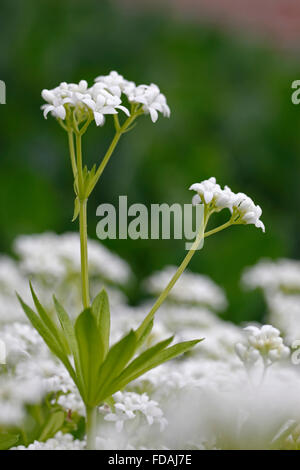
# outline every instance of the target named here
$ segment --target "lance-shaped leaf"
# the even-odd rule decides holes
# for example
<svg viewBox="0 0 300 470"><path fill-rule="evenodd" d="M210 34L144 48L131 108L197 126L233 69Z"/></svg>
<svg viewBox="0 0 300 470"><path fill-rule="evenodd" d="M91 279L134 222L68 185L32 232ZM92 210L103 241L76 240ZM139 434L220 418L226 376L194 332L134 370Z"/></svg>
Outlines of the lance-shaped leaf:
<svg viewBox="0 0 300 470"><path fill-rule="evenodd" d="M83 392L83 374L82 374L80 358L79 354L79 350L75 333L75 329L69 316L62 305L61 305L54 295L53 298L55 306L59 320L70 350L73 356L74 360L75 368L80 386L79 392Z"/></svg>
<svg viewBox="0 0 300 470"><path fill-rule="evenodd" d="M19 439L19 435L18 434L6 433L2 433L4 434L0 434L0 450L7 450L9 449L17 443Z"/></svg>
<svg viewBox="0 0 300 470"><path fill-rule="evenodd" d="M100 334L95 317L90 308L86 308L78 317L75 324L75 333L77 341L79 354L80 366L82 373L84 385L84 400L86 404L90 404L92 402L97 390L98 380L100 367L102 363L104 355L104 349Z"/></svg>
<svg viewBox="0 0 300 470"><path fill-rule="evenodd" d="M34 311L23 301L19 295L17 295L20 303L27 317L33 326L38 332L54 355L56 355L62 362L64 364L70 375L78 387L76 375L74 370L69 361L68 357L65 352L61 347L57 340L45 325Z"/></svg>
<svg viewBox="0 0 300 470"><path fill-rule="evenodd" d="M137 357L115 380L110 386L108 392L105 388L104 393L109 392L109 396L113 394L125 387L129 383L144 374L148 371L177 356L187 351L201 341L202 339L179 343L166 349L163 343L166 345L173 339L169 337L169 339L157 344ZM105 396L101 396L101 400L107 399Z"/></svg>
<svg viewBox="0 0 300 470"><path fill-rule="evenodd" d="M79 199L77 196L74 201L74 210L72 220L73 223L77 218L79 214L80 210L80 204Z"/></svg>
<svg viewBox="0 0 300 470"><path fill-rule="evenodd" d="M39 441L44 442L49 439L53 437L62 427L64 423L65 417L65 415L63 411L59 410L50 415L38 439Z"/></svg>
<svg viewBox="0 0 300 470"><path fill-rule="evenodd" d="M98 396L103 396L103 390L108 390L111 383L121 372L126 366L135 353L136 347L136 336L133 330L132 330L118 342L112 346L108 353L106 358L103 363L100 369L98 381L98 391L95 405L99 403ZM112 394L105 392L107 397Z"/></svg>
<svg viewBox="0 0 300 470"><path fill-rule="evenodd" d="M30 288L33 300L38 313L42 321L45 325L51 334L56 338L57 342L67 355L69 354L69 351L64 337L59 329L41 304L36 295L31 283L30 284Z"/></svg>
<svg viewBox="0 0 300 470"><path fill-rule="evenodd" d="M105 290L106 289L102 289L100 293L96 296L92 304L92 311L96 318L97 323L98 327L101 337L104 349L104 358L107 354L109 349L110 327L110 312L109 301L108 296Z"/></svg>

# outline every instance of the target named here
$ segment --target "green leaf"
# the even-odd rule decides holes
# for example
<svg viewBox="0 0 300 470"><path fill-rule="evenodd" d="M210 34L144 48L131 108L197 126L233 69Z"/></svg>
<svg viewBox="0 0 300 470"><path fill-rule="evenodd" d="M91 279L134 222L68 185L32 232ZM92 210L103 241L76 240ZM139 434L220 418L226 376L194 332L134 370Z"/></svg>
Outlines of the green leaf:
<svg viewBox="0 0 300 470"><path fill-rule="evenodd" d="M79 350L73 325L69 316L62 305L61 305L54 295L53 297L55 306L59 320L70 350L73 356L74 360L75 367L79 382L81 384L80 391L82 391L83 385L83 377L80 360Z"/></svg>
<svg viewBox="0 0 300 470"><path fill-rule="evenodd" d="M52 414L49 417L38 439L39 441L43 442L53 437L62 427L64 423L65 419L65 415L63 411L57 411Z"/></svg>
<svg viewBox="0 0 300 470"><path fill-rule="evenodd" d="M109 349L110 327L110 312L109 301L108 296L104 288L95 298L92 304L92 311L96 318L97 323L99 331L101 336L104 349L104 358L107 354Z"/></svg>
<svg viewBox="0 0 300 470"><path fill-rule="evenodd" d="M73 380L77 384L75 372L71 365L67 356L56 339L40 319L36 313L24 302L21 297L17 294L20 303L27 317L33 326L38 332L54 355L56 355L62 362L65 366Z"/></svg>
<svg viewBox="0 0 300 470"><path fill-rule="evenodd" d="M132 330L118 342L112 346L108 353L106 358L101 367L99 375L99 379L98 384L99 384L96 402L95 404L99 403L98 396L102 397L105 393L105 398L112 394L107 393L109 386L114 379L119 375L130 360L133 356L135 352L136 348L136 337L135 332Z"/></svg>
<svg viewBox="0 0 300 470"><path fill-rule="evenodd" d="M66 346L66 342L64 338L62 336L61 332L53 321L39 301L36 295L31 283L30 284L30 288L33 300L38 313L42 321L51 334L56 338L57 342L60 346L62 350L64 350L67 356L69 353L68 347Z"/></svg>
<svg viewBox="0 0 300 470"><path fill-rule="evenodd" d="M72 221L73 223L76 220L79 214L80 210L80 204L79 199L77 196L74 201L74 211Z"/></svg>
<svg viewBox="0 0 300 470"><path fill-rule="evenodd" d="M138 350L144 343L147 339L151 332L153 328L154 322L154 320L152 319L142 334L139 338L137 342L137 344L136 349Z"/></svg>
<svg viewBox="0 0 300 470"><path fill-rule="evenodd" d="M166 345L173 339L170 338L156 345L143 353L133 361L111 385L109 389L109 394L111 395L123 388L129 383L142 375L148 371L177 356L187 351L201 341L202 339L179 343L164 350L164 342ZM100 397L103 400L107 397Z"/></svg>
<svg viewBox="0 0 300 470"><path fill-rule="evenodd" d="M91 308L87 308L78 317L75 324L75 333L79 350L80 364L85 388L84 399L86 404L91 402L97 390L99 371L104 355L104 350L102 340L98 328L96 320L92 312Z"/></svg>
<svg viewBox="0 0 300 470"><path fill-rule="evenodd" d="M17 443L19 439L19 435L15 434L7 433L2 433L4 434L0 434L0 450L6 450L12 447Z"/></svg>

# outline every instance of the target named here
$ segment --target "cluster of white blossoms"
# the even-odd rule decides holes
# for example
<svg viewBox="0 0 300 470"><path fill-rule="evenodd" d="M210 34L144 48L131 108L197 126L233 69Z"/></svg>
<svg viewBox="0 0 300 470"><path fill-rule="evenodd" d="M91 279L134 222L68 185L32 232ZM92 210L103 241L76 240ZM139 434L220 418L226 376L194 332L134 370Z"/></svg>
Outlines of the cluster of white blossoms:
<svg viewBox="0 0 300 470"><path fill-rule="evenodd" d="M270 322L284 333L286 343L290 345L296 340L300 339L300 328L299 324L300 306L300 264L299 260L285 259L277 259L279 260L264 259L260 260L257 264L244 270L242 277L242 284L248 289L254 289L258 288L262 289L268 309L268 317Z"/></svg>
<svg viewBox="0 0 300 470"><path fill-rule="evenodd" d="M281 290L285 292L294 291L300 292L300 261L296 260L284 259L272 260L266 259L262 259L254 266L246 269L243 274L242 279L243 284L248 288L261 288L267 290Z"/></svg>
<svg viewBox="0 0 300 470"><path fill-rule="evenodd" d="M140 394L133 392L123 392L119 391L114 396L115 403L114 407L114 411L107 411L107 407L103 406L99 409L105 415L104 420L115 423L117 431L121 432L126 421L136 419L137 414L142 415L150 426L156 423L162 432L167 424L167 420L165 419L162 411L156 401L150 400L148 395L146 393Z"/></svg>
<svg viewBox="0 0 300 470"><path fill-rule="evenodd" d="M263 325L262 327L250 326L243 328L247 335L247 344L239 343L236 344L236 352L245 365L250 365L255 363L259 358L263 359L265 365L270 365L279 360L287 358L290 353L290 349L284 345L283 340L280 336L280 331L276 328L270 325Z"/></svg>
<svg viewBox="0 0 300 470"><path fill-rule="evenodd" d="M14 251L19 256L21 263L21 269L28 275L36 274L40 275L44 275L48 278L63 278L76 273L80 273L80 242L78 233L66 233L62 235L58 235L54 233L47 232L42 234L26 236L21 236L16 239L14 245ZM88 240L89 264L89 270L90 276L99 276L108 281L118 284L124 284L130 279L131 271L127 263L116 255L111 252L99 242L92 240Z"/></svg>
<svg viewBox="0 0 300 470"><path fill-rule="evenodd" d="M92 115L97 126L105 124L105 115L109 115L117 114L119 110L123 111L128 117L131 114L127 107L122 104L123 96L131 104L135 104L139 106L143 113L149 114L154 123L158 118L158 112L161 112L165 117L170 117L170 110L167 104L166 99L155 84L147 85L137 85L133 82L127 80L116 72L112 71L108 75L97 77L93 86L89 87L85 80L81 80L78 84L62 82L60 85L50 90L44 89L42 92L42 98L48 103L42 106L45 118L50 113L56 118L66 120L68 109L73 110Z"/></svg>
<svg viewBox="0 0 300 470"><path fill-rule="evenodd" d="M187 269L181 276L169 294L168 299L183 304L191 304L204 305L210 307L215 310L224 310L228 304L223 290L207 276L190 272ZM161 293L163 289L176 272L177 268L174 266L167 266L162 270L154 273L144 281L145 290L150 293L156 295Z"/></svg>
<svg viewBox="0 0 300 470"><path fill-rule="evenodd" d="M288 356L287 339L282 340L278 329L268 325L259 328L251 326L244 331L241 327L222 320L213 311L227 306L224 291L208 278L187 271L183 277L184 284L172 299L161 306L153 330L147 340L147 347L175 334L175 342L195 338L205 338L200 347L147 373L133 382L121 392L114 395L115 408L101 407L98 416L97 449L114 449L179 448L227 449L229 438L233 448L299 448L299 430L288 421L300 422L299 400L300 386L299 372L290 360L280 361ZM14 280L18 289L28 289L23 278L30 273L36 286L38 278L44 278L43 264L53 261L52 274L60 279L70 274L70 282L60 296L65 299L74 281L74 270L78 269L78 241L68 234L61 236L52 234L54 238L35 235L28 239L20 239L15 245L19 254L20 262L4 258L0 262L0 284L2 288L0 311L0 340L6 344L6 368L0 368L0 426L3 430L14 428L16 432L33 419L28 404L38 407L47 398L55 410L60 406L70 420L85 416L84 404L68 373L52 354L32 326L23 322L12 321L6 316L4 299L13 295ZM112 344L131 328L136 328L150 305L129 306L124 298L118 308L112 308L111 340ZM270 305L280 313L282 321L293 311L290 328L299 333L296 327L299 318L300 294L285 293L288 284L280 282L277 290L267 289ZM86 439L78 440L71 435L59 432L45 442L35 441L25 447L14 443L16 450L80 450L86 447ZM173 268L167 267L165 279L156 280L156 288L148 279L148 291L158 293L171 277ZM37 288L42 297L51 289L42 281ZM121 260L117 257L115 267L110 276L111 280L116 279ZM264 367L275 362L276 366L270 368L263 381L260 381ZM103 273L108 277L107 266L102 266ZM283 322L280 331L286 334ZM35 259L34 247L39 252ZM292 287L296 289L296 279ZM186 287L188 295L183 295ZM33 261L28 258L31 252Z"/></svg>
<svg viewBox="0 0 300 470"><path fill-rule="evenodd" d="M63 434L60 430L53 438L49 439L45 442L35 441L27 447L21 446L13 447L11 450L44 450L84 450L86 445L85 441L76 439L70 434Z"/></svg>
<svg viewBox="0 0 300 470"><path fill-rule="evenodd" d="M226 185L223 190L214 177L212 177L207 180L191 185L189 189L198 193L194 196L192 201L194 205L201 203L208 207L210 213L214 212L218 212L225 208L229 209L232 215L231 220L233 224L254 224L257 228L261 228L265 232L265 227L263 223L260 219L262 212L260 206L254 204L254 203L250 197L243 193L235 193Z"/></svg>

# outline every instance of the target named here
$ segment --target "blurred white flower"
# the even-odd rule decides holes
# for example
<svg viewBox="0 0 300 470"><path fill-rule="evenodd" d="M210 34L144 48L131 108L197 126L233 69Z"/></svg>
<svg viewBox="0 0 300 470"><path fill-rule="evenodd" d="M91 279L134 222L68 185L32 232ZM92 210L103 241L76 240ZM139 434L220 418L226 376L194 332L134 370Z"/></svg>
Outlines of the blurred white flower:
<svg viewBox="0 0 300 470"><path fill-rule="evenodd" d="M246 268L242 276L242 283L248 288L261 288L265 290L275 290L279 289L285 292L294 291L298 291L300 294L300 261L289 259L281 259L274 260L266 259L262 259L254 266Z"/></svg>
<svg viewBox="0 0 300 470"><path fill-rule="evenodd" d="M13 447L11 450L44 450L84 450L86 446L86 442L83 440L74 439L74 437L70 434L64 434L60 431L52 438L44 442L35 441L27 447L21 446Z"/></svg>
<svg viewBox="0 0 300 470"><path fill-rule="evenodd" d="M290 349L284 345L278 329L270 325L263 325L262 327L250 326L243 328L247 336L247 345L239 344L236 345L236 351L241 360L246 364L253 363L257 361L261 357L266 365L270 365L274 362L288 357L290 353Z"/></svg>
<svg viewBox="0 0 300 470"><path fill-rule="evenodd" d="M50 232L41 234L26 236L21 236L16 239L14 245L15 253L21 258L21 267L27 275L33 274L44 275L48 278L62 278L80 272L80 248L79 235L76 233L66 233L62 235L58 235ZM119 284L124 284L129 280L131 273L130 269L127 263L104 247L101 243L93 240L88 240L89 262L89 272L91 276L99 276L112 282Z"/></svg>
<svg viewBox="0 0 300 470"><path fill-rule="evenodd" d="M207 276L190 272L187 269L181 276L173 288L168 297L168 299L185 304L195 304L208 306L216 310L224 310L228 304L223 290ZM178 269L174 266L167 266L162 270L154 273L144 281L144 287L147 292L155 295L160 294Z"/></svg>
<svg viewBox="0 0 300 470"><path fill-rule="evenodd" d="M137 414L142 414L146 419L150 426L155 423L159 424L161 431L165 428L167 422L163 415L162 411L159 407L157 402L150 400L146 393L140 394L132 392L117 392L114 396L115 403L114 407L114 411L108 412L104 406L99 409L104 413L106 413L104 419L107 421L115 422L117 431L121 432L126 421L134 419Z"/></svg>

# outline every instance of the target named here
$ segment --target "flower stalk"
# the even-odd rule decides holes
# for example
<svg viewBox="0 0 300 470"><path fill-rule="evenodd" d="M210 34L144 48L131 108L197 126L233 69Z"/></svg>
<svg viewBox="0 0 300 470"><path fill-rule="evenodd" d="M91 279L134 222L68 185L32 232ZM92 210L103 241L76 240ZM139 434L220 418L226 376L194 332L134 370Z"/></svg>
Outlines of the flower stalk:
<svg viewBox="0 0 300 470"><path fill-rule="evenodd" d="M95 450L96 446L96 424L97 412L97 408L95 407L86 406L86 432L87 446L87 450Z"/></svg>

